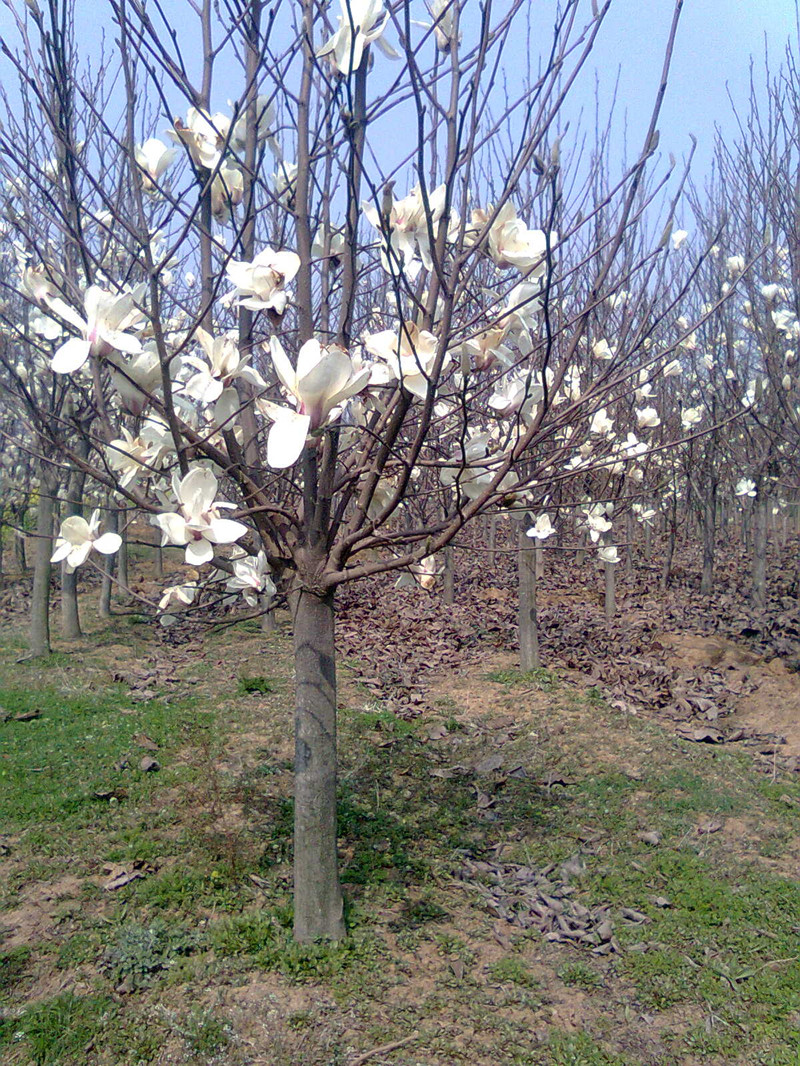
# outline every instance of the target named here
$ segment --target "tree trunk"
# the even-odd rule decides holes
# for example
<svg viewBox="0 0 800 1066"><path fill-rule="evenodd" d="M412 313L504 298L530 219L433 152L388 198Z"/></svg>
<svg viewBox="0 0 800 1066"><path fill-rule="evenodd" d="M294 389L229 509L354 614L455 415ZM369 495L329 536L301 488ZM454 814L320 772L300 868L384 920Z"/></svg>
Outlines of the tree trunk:
<svg viewBox="0 0 800 1066"><path fill-rule="evenodd" d="M609 621L613 618L616 612L616 563L604 562L604 611L606 620Z"/></svg>
<svg viewBox="0 0 800 1066"><path fill-rule="evenodd" d="M121 510L117 514L117 528L120 533L122 542L116 556L117 560L119 592L123 598L127 600L129 595L129 560L127 526L125 511Z"/></svg>
<svg viewBox="0 0 800 1066"><path fill-rule="evenodd" d="M99 607L99 617L104 618L111 618L111 595L115 556L112 554L103 556L102 569L102 580ZM118 525L116 509L110 508L107 513L107 530L116 532Z"/></svg>
<svg viewBox="0 0 800 1066"><path fill-rule="evenodd" d="M716 508L717 485L715 480L711 480L708 485L708 492L702 504L703 565L700 590L702 595L711 596L713 589L713 573L715 557Z"/></svg>
<svg viewBox="0 0 800 1066"><path fill-rule="evenodd" d="M296 696L295 717L294 936L299 941L311 941L321 937L339 939L344 936L343 901L338 873L336 795L337 785L336 718L336 693L333 592L323 597L302 590L292 593L290 604L293 616Z"/></svg>
<svg viewBox="0 0 800 1066"><path fill-rule="evenodd" d="M766 581L769 503L765 496L760 491L753 504L753 523L752 598L753 606L758 610L765 610L767 601L767 585Z"/></svg>
<svg viewBox="0 0 800 1066"><path fill-rule="evenodd" d="M24 575L27 569L24 526L26 511L21 509L17 514L16 519L19 531L14 533L14 551L17 571L20 575Z"/></svg>
<svg viewBox="0 0 800 1066"><path fill-rule="evenodd" d="M494 568L496 564L496 550L497 528L498 519L496 515L489 516L489 524L488 543L489 547L488 564L490 568Z"/></svg>
<svg viewBox="0 0 800 1066"><path fill-rule="evenodd" d="M67 573L66 562L61 564L61 630L64 638L70 640L79 639L82 635L79 613L78 588L78 572ZM65 507L68 516L83 515L83 496L86 474L79 469L73 469L68 480ZM88 456L88 442L81 441L80 454L83 459Z"/></svg>
<svg viewBox="0 0 800 1066"><path fill-rule="evenodd" d="M154 562L154 577L159 580L163 579L164 574L163 563L163 550L159 540L155 547Z"/></svg>
<svg viewBox="0 0 800 1066"><path fill-rule="evenodd" d="M665 554L660 581L660 589L663 593L668 588L671 575L676 539L676 533L677 523L676 516L674 512L670 519L669 524Z"/></svg>
<svg viewBox="0 0 800 1066"><path fill-rule="evenodd" d="M535 540L526 536L523 527L529 527L531 522L521 523L518 538L518 582L519 598L518 621L520 657L520 667L523 672L540 668L540 660L537 618L537 546Z"/></svg>
<svg viewBox="0 0 800 1066"><path fill-rule="evenodd" d="M635 526L633 513L630 509L626 515L626 538L627 542L625 560L625 564L626 574L629 576L633 575L634 569L634 564L633 555Z"/></svg>
<svg viewBox="0 0 800 1066"><path fill-rule="evenodd" d="M53 503L56 484L55 472L48 463L43 462L40 478L39 496L37 508L36 538L34 557L34 574L30 613L30 645L31 655L35 657L47 655L50 651L49 609L51 569L50 559L53 549Z"/></svg>
<svg viewBox="0 0 800 1066"><path fill-rule="evenodd" d="M454 562L452 546L448 545L444 550L443 591L442 601L444 605L452 605L454 602Z"/></svg>

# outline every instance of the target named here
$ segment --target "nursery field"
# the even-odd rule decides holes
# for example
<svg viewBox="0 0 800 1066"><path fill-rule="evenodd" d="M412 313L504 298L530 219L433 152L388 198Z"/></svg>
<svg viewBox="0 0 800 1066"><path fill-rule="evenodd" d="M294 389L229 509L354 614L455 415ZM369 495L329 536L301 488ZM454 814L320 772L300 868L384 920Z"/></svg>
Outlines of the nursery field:
<svg viewBox="0 0 800 1066"><path fill-rule="evenodd" d="M343 594L340 606L340 846L349 936L339 944L300 945L291 939L292 658L288 614L271 634L230 614L213 627L161 629L123 604L108 623L86 613L86 636L43 659L24 662L26 582L18 580L2 591L0 769L0 1058L5 1066L126 1066L144 1064L448 1066L455 1063L602 1066L724 1064L794 1066L800 1058L800 690L796 673L797 603L789 575L773 564L769 611L756 626L736 592L737 559L730 559L715 600L698 599L691 558L668 594L648 593L649 570L620 576L619 613L612 624L604 620L590 567L544 578L540 619L544 668L523 675L515 666L512 576L490 585L466 564L460 568L454 606L442 607L438 595L372 585Z"/></svg>

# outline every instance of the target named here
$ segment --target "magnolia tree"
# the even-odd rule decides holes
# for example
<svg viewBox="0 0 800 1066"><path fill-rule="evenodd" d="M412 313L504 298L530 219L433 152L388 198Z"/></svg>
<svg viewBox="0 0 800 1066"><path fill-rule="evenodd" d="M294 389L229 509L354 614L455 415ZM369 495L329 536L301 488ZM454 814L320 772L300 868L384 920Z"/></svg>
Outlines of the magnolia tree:
<svg viewBox="0 0 800 1066"><path fill-rule="evenodd" d="M655 202L671 217L678 192L665 193L672 164L650 185L643 171L658 147L657 126L680 5L676 9L660 83L640 156L614 181L601 174L602 155L584 156L564 112L609 8L568 0L540 17L524 0L482 6L346 0L333 12L311 0L289 6L192 4L196 25L164 23L165 11L136 0L109 0L116 48L89 61L78 53L71 4L12 5L19 39L2 47L18 83L0 129L5 188L6 253L3 366L12 391L35 413L41 459L80 471L124 507L150 517L164 544L183 548L187 576L163 592L162 623L236 593L255 605L276 591L286 597L293 620L296 687L294 919L298 939L344 934L336 849L336 703L334 597L339 585L390 571L430 584L438 555L473 518L512 507L528 517L534 541L548 539L560 506L580 512L588 535L609 567L620 558L612 535L614 497L636 498L649 436L659 427L658 391L675 360L674 315L659 286L677 252L663 219L648 239ZM118 548L121 538L98 515L67 509L50 557L70 570ZM30 380L61 404L49 407L31 396ZM503 62L519 73L503 92L498 82ZM192 49L203 55L195 70L185 62ZM530 40L544 41L540 57L529 52Z"/></svg>

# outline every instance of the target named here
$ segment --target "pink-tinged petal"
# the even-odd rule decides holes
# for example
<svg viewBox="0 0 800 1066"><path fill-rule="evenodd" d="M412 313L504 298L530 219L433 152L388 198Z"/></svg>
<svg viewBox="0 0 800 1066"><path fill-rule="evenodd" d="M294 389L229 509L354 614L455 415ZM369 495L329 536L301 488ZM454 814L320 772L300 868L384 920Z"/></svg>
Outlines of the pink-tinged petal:
<svg viewBox="0 0 800 1066"><path fill-rule="evenodd" d="M275 370L282 384L294 395L296 395L297 385L297 378L294 370L278 338L274 336L270 338L270 353Z"/></svg>
<svg viewBox="0 0 800 1066"><path fill-rule="evenodd" d="M302 415L284 408L277 408L270 416L276 419L269 433L267 444L267 463L275 469L285 469L291 467L299 458L303 451L311 424L309 415ZM282 413L277 416L278 410Z"/></svg>
<svg viewBox="0 0 800 1066"><path fill-rule="evenodd" d="M188 565L199 566L209 562L213 559L213 549L209 541L204 538L199 540L191 540L186 547L185 560Z"/></svg>
<svg viewBox="0 0 800 1066"><path fill-rule="evenodd" d="M231 519L216 518L211 521L205 536L210 542L224 544L233 543L248 532L247 526Z"/></svg>
<svg viewBox="0 0 800 1066"><path fill-rule="evenodd" d="M197 517L210 509L213 504L217 489L218 481L214 474L206 468L196 467L187 473L180 482L179 497L188 516Z"/></svg>
<svg viewBox="0 0 800 1066"><path fill-rule="evenodd" d="M155 516L154 523L162 530L163 536L162 544L166 544L170 543L180 545L185 545L189 539L189 534L186 523L182 516L174 512L172 513L165 513Z"/></svg>
<svg viewBox="0 0 800 1066"><path fill-rule="evenodd" d="M93 548L103 554L112 554L118 551L122 543L122 539L119 534L112 532L108 532L97 538L93 543Z"/></svg>
<svg viewBox="0 0 800 1066"><path fill-rule="evenodd" d="M51 362L51 368L54 373L67 374L75 372L83 366L89 357L90 351L90 343L82 338L71 338L56 351Z"/></svg>

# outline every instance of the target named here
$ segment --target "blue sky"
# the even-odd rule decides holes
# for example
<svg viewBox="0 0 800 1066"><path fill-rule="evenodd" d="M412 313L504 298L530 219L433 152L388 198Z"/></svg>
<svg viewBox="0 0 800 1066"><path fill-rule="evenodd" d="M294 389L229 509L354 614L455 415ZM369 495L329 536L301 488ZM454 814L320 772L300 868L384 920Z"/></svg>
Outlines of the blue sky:
<svg viewBox="0 0 800 1066"><path fill-rule="evenodd" d="M750 57L754 55L761 73L766 33L774 68L778 66L789 38L797 48L795 0L685 0L671 79L660 126L662 150L681 157L688 148L690 132L699 139L694 171L697 180L709 169L715 124L731 137L736 131L728 93L744 109L749 91ZM599 76L602 100L608 101L619 72L617 124L626 116L631 143L639 148L662 66L663 48L672 12L673 0L614 0L586 75L582 80L579 103L593 114L594 70ZM78 38L97 44L101 27L112 37L114 31L107 0L77 0L76 6L80 23ZM0 1L0 34L6 34L12 23L4 4ZM178 13L187 0L167 0L166 9ZM541 12L554 8L553 0L531 0ZM419 0L420 16L424 18L424 3ZM463 0L469 6L477 5L477 0ZM11 0L22 8L25 0Z"/></svg>
<svg viewBox="0 0 800 1066"><path fill-rule="evenodd" d="M764 41L767 34L772 66L777 69L789 38L797 45L794 0L685 0L667 96L660 125L662 150L673 152L678 158L689 148L689 132L699 138L695 170L706 172L710 163L715 122L728 137L736 131L729 95L744 110L749 94L751 54L756 60L759 75L763 69ZM672 0L614 0L593 59L602 83L610 93L618 70L620 74L619 105L627 113L632 134L637 133L637 146L649 117L652 98L658 84L663 57L663 47L672 13Z"/></svg>

